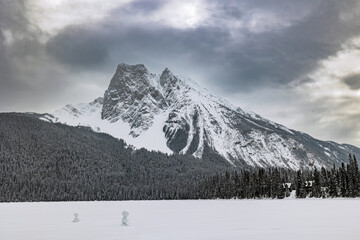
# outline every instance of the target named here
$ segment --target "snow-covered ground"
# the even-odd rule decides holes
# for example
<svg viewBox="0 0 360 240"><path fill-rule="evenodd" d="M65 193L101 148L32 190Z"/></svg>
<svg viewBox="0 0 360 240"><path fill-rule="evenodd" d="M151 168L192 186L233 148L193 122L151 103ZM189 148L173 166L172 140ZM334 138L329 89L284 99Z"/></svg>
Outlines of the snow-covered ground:
<svg viewBox="0 0 360 240"><path fill-rule="evenodd" d="M360 200L338 199L307 199L303 200L196 200L174 201L129 201L107 202L65 202L43 203L0 203L0 240L7 240L73 240L124 240L170 240L177 239L182 240L249 239L265 240L296 239L337 240L360 239L359 217L360 213ZM121 225L122 213L126 209L130 214L128 218L130 225L126 227ZM78 213L79 222L73 223L74 213Z"/></svg>

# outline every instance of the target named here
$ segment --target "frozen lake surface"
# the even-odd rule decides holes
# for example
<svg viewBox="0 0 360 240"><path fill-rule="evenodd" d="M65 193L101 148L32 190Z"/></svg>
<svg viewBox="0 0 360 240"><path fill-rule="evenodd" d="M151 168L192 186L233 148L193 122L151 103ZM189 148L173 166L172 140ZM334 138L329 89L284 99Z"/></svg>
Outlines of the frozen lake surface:
<svg viewBox="0 0 360 240"><path fill-rule="evenodd" d="M128 201L106 202L64 202L42 203L0 203L0 240L10 240L142 240L176 240L255 239L261 240L302 239L331 240L360 239L360 199L305 199L303 200L195 200L173 201ZM122 214L124 210L130 213L129 218L129 227L122 226ZM78 213L79 222L73 223L74 213Z"/></svg>

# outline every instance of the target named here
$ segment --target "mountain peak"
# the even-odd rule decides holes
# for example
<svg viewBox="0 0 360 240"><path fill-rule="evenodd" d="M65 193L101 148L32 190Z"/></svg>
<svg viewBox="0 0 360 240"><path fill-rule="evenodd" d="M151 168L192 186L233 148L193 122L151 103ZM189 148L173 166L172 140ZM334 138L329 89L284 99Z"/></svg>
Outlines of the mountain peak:
<svg viewBox="0 0 360 240"><path fill-rule="evenodd" d="M163 71L160 76L160 79L165 79L173 77L174 75L170 70L170 69L166 67Z"/></svg>
<svg viewBox="0 0 360 240"><path fill-rule="evenodd" d="M160 76L160 86L164 88L165 91L169 91L169 88L171 88L176 85L176 83L180 80L168 69L170 68L165 68L161 75Z"/></svg>
<svg viewBox="0 0 360 240"><path fill-rule="evenodd" d="M140 64L131 65L124 63L120 63L117 68L117 72L134 72L132 71L141 72L148 72L147 68L142 64Z"/></svg>
<svg viewBox="0 0 360 240"><path fill-rule="evenodd" d="M121 119L122 121L130 124L131 131L130 133L133 137L137 137L142 132L147 130L152 124L154 116L167 107L167 104L163 96L157 87L158 86L156 75L149 72L143 64L129 65L123 63L118 65L117 69L113 77L107 90L105 91L101 115L102 119L106 119L112 122L116 122Z"/></svg>
<svg viewBox="0 0 360 240"><path fill-rule="evenodd" d="M166 73L165 74L171 73L170 69L167 67L166 67L163 72L162 74Z"/></svg>
<svg viewBox="0 0 360 240"><path fill-rule="evenodd" d="M142 64L130 65L124 63L120 63L122 64L119 64L113 77L110 82L108 89L109 90L119 91L120 90L124 92L130 92L135 89L133 88L138 86L147 87L149 86L149 78L151 78L155 76L149 72L146 67Z"/></svg>

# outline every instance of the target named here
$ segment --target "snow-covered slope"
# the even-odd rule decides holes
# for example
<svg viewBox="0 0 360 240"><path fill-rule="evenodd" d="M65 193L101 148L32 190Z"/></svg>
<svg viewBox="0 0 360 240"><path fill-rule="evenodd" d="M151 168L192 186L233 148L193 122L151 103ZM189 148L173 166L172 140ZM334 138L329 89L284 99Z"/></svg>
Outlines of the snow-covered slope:
<svg viewBox="0 0 360 240"><path fill-rule="evenodd" d="M254 113L247 112L212 94L188 78L175 75L167 68L159 75L152 74L142 64L134 65L120 64L117 69L103 97L87 104L68 105L64 108L53 113L53 121L64 123L70 125L81 125L90 126L94 131L105 132L122 139L135 147L171 153L190 154L200 158L210 155L204 153L214 153L222 156L230 163L236 166L242 166L246 165L266 167L273 166L284 167L294 169L325 166L330 166L347 160L348 153L360 153L360 149L353 146L321 141L315 139L308 135L292 130L268 120Z"/></svg>

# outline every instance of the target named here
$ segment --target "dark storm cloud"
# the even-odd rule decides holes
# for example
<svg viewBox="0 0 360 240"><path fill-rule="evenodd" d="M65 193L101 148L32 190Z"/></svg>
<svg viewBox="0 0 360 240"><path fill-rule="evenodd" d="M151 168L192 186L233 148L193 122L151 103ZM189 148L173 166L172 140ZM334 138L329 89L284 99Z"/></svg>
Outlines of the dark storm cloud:
<svg viewBox="0 0 360 240"><path fill-rule="evenodd" d="M125 9L121 9L120 13L124 11L128 11L130 13L135 13L144 12L146 13L154 11L159 9L164 3L164 1L160 0L151 0L153 1L145 0L140 0L132 2L125 7ZM116 12L115 10L114 12Z"/></svg>
<svg viewBox="0 0 360 240"><path fill-rule="evenodd" d="M356 90L360 89L360 74L353 74L355 75L351 75L343 79L344 82L352 89Z"/></svg>
<svg viewBox="0 0 360 240"><path fill-rule="evenodd" d="M55 92L61 91L68 82L58 80L64 77L57 69L58 68L47 56L44 46L39 39L41 31L30 23L26 15L26 1L16 0L11 1L5 0L0 1L0 111L21 111L40 110L49 103L51 104Z"/></svg>
<svg viewBox="0 0 360 240"><path fill-rule="evenodd" d="M10 84L11 72L12 67L9 58L10 57L6 45L5 31L9 29L16 31L14 32L25 31L26 29L27 21L23 14L24 13L23 8L24 8L23 1L0 1L0 71L1 75L0 82L4 87L5 83Z"/></svg>
<svg viewBox="0 0 360 240"><path fill-rule="evenodd" d="M264 85L272 85L285 84L305 75L316 68L318 61L334 54L340 49L343 42L355 35L360 33L357 22L358 18L348 22L344 22L339 19L339 15L344 5L330 2L314 9L310 16L297 22L293 25L280 31L268 32L257 34L251 33L247 33L245 43L241 43L229 51L228 55L224 56L224 61L229 61L229 67L219 71L218 79L223 75L228 90L234 89L236 91L234 86L240 86L244 88L255 88Z"/></svg>
<svg viewBox="0 0 360 240"><path fill-rule="evenodd" d="M3 30L7 28L9 28L18 31L25 31L27 27L28 22L27 19L24 14L25 12L25 7L24 5L25 1L21 0L12 0L14 1L7 0L4 0L0 1L0 28Z"/></svg>
<svg viewBox="0 0 360 240"><path fill-rule="evenodd" d="M119 62L112 62L113 67L120 62L127 62L126 56L142 58L152 58L171 67L180 59L185 59L189 61L189 64L195 64L198 66L207 66L221 63L216 56L214 46L220 46L226 43L228 36L228 32L215 28L201 28L181 30L173 29L168 27L160 28L155 28L150 26L140 27L128 27L121 25L110 25L105 23L98 26L90 28L85 27L81 29L66 28L60 33L48 42L47 49L50 54L61 62L80 68L89 67L93 65L101 65L107 63L109 54L116 53L115 59Z"/></svg>
<svg viewBox="0 0 360 240"><path fill-rule="evenodd" d="M27 34L27 21L24 15L24 1L0 1L0 87L0 100L6 96L8 96L8 93L13 90L16 90L19 86L18 82L14 79L15 75L16 69L13 63L13 58L12 52L13 48L8 47L6 41L7 41L5 33L11 31L14 38L20 34Z"/></svg>
<svg viewBox="0 0 360 240"><path fill-rule="evenodd" d="M214 18L221 19L242 19L246 13L254 8L271 11L283 21L288 21L280 18L289 10L294 11L294 7L308 13L305 17L290 23L288 27L272 31L252 32L247 29L238 29L242 41L235 42L231 37L233 30L214 24L207 25L192 29L180 29L143 23L138 25L127 25L123 20L129 15L129 9L141 11L148 13L160 7L163 3L159 1L140 1L132 3L128 6L114 11L112 16L96 26L78 26L76 31L71 28L65 29L51 40L48 45L49 53L62 62L80 67L84 67L108 63L108 54L115 53L119 54L119 60L125 62L130 55L139 59L153 59L171 66L180 66L183 70L194 65L211 84L218 85L220 80L223 91L239 91L253 89L263 86L273 86L286 84L305 75L317 67L318 61L336 53L341 47L343 42L360 32L358 24L359 17L344 21L340 19L340 15L344 9L350 9L354 1L298 1L291 7L287 1L279 0L275 1L242 1L248 5L244 10L234 7L237 1L218 2L220 10ZM118 15L122 16L119 21L113 21Z"/></svg>
<svg viewBox="0 0 360 240"><path fill-rule="evenodd" d="M68 27L60 33L54 38L47 42L47 47L48 53L54 56L61 62L64 64L72 66L73 65L77 65L83 67L93 67L102 63L105 62L108 56L108 48L106 44L107 41L106 38L97 31L92 31L88 29L79 28L75 27Z"/></svg>

